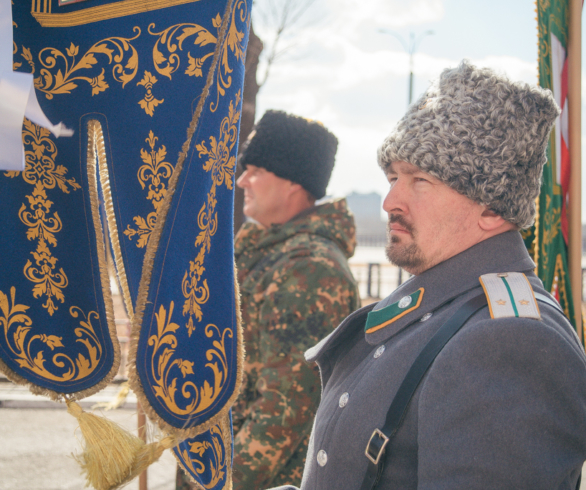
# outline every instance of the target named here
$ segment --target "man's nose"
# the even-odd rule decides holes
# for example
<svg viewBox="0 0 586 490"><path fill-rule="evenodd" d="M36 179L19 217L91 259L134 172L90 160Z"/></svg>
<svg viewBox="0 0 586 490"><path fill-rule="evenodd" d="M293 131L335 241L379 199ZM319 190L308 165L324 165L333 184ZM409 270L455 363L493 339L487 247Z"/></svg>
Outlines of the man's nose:
<svg viewBox="0 0 586 490"><path fill-rule="evenodd" d="M397 180L391 186L383 202L383 210L389 214L392 213L405 212L406 208L406 204L405 200L406 196L404 183Z"/></svg>
<svg viewBox="0 0 586 490"><path fill-rule="evenodd" d="M236 183L238 187L243 188L248 184L248 170L243 170L245 171L241 174Z"/></svg>

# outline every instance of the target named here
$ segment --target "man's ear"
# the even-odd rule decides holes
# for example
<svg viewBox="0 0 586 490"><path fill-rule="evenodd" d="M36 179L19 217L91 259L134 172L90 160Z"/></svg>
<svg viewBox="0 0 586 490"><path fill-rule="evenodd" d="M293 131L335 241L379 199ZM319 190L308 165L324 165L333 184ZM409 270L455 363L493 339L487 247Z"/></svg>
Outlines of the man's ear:
<svg viewBox="0 0 586 490"><path fill-rule="evenodd" d="M488 209L484 209L479 219L479 225L482 230L488 232L494 231L501 227L510 228L506 225L511 225L511 227L515 227L513 224L507 221L499 215L492 211Z"/></svg>
<svg viewBox="0 0 586 490"><path fill-rule="evenodd" d="M301 195L306 192L305 191L303 187L299 184L291 181L289 181L289 184L288 191L290 195Z"/></svg>

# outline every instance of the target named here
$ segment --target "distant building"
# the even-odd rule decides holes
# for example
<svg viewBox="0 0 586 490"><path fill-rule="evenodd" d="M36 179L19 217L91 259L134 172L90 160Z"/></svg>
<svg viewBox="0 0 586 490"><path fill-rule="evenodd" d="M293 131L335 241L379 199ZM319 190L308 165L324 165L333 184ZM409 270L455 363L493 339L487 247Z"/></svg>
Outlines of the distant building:
<svg viewBox="0 0 586 490"><path fill-rule="evenodd" d="M359 246L367 246L384 247L386 243L387 231L386 221L381 218L382 200L381 196L374 192L364 194L353 192L346 197L349 208L354 215L357 229L357 240Z"/></svg>

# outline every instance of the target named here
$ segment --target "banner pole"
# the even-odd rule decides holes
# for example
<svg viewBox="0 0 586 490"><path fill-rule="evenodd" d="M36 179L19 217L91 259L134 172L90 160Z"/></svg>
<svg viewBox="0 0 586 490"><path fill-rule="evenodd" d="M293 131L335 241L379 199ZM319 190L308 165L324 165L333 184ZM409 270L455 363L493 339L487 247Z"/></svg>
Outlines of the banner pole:
<svg viewBox="0 0 586 490"><path fill-rule="evenodd" d="M137 402L138 426L138 434L141 439L146 443L147 442L146 425L146 418L145 413L141 406L139 402ZM147 473L146 468L139 476L139 490L148 490Z"/></svg>
<svg viewBox="0 0 586 490"><path fill-rule="evenodd" d="M578 335L583 342L584 336L582 321L582 268L581 264L582 250L581 195L581 32L582 0L570 0L569 11L568 68L569 137L569 149L571 168L570 173L571 177L570 182L568 207L569 211L569 233L568 262L574 308L574 314Z"/></svg>

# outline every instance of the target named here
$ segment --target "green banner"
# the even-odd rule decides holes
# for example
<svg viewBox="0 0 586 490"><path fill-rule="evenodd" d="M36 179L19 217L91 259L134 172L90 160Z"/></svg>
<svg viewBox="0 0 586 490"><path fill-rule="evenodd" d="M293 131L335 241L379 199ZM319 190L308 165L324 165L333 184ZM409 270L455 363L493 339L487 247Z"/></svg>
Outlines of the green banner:
<svg viewBox="0 0 586 490"><path fill-rule="evenodd" d="M567 54L569 6L567 0L537 0L539 86L552 90L556 100L562 111L551 133L547 153L547 162L544 168L542 188L538 201L538 209L535 225L531 228L522 232L525 242L537 266L537 273L548 290L557 298L569 320L575 326L574 310L568 265L568 230L567 209L570 174L570 165L568 147L568 121L567 102L568 82L567 71L568 67Z"/></svg>

